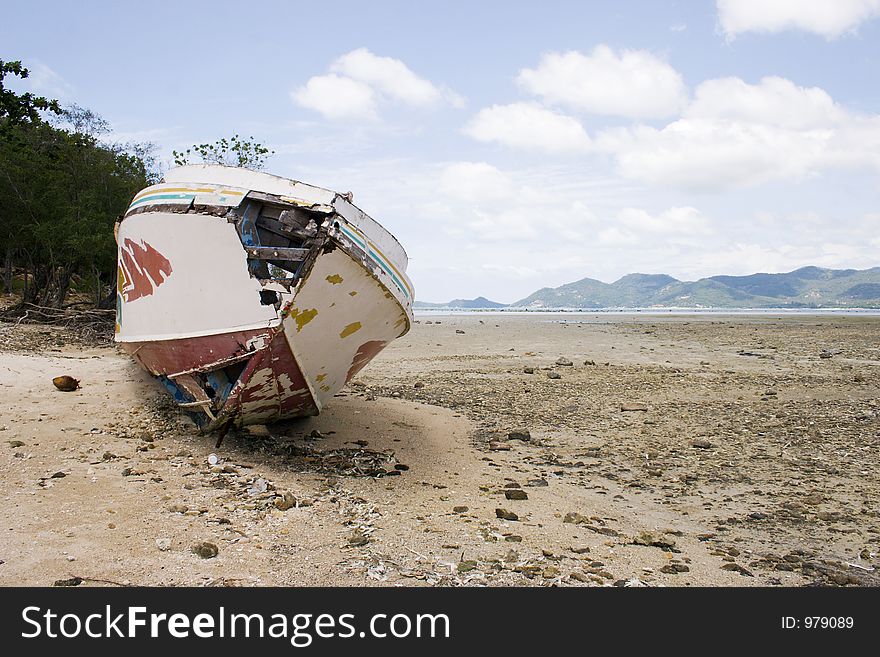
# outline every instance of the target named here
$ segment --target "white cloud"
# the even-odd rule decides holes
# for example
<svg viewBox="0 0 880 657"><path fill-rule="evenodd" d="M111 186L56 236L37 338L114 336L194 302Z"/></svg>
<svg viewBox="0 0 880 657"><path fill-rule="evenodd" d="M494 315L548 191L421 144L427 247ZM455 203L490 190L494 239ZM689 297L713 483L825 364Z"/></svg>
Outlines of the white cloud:
<svg viewBox="0 0 880 657"><path fill-rule="evenodd" d="M750 31L773 33L791 29L798 29L818 34L828 39L833 39L855 29L863 22L880 15L880 0L717 0L718 17L721 28L728 38Z"/></svg>
<svg viewBox="0 0 880 657"><path fill-rule="evenodd" d="M880 167L880 117L854 115L836 104L823 89L799 87L782 78L764 78L759 84L750 85L736 77L705 81L697 90L693 102L683 111L683 117L659 129L645 125L605 130L595 138L598 149L615 155L620 174L628 178L659 185L670 185L691 190L715 191L759 184L773 180L798 180L832 167Z"/></svg>
<svg viewBox="0 0 880 657"><path fill-rule="evenodd" d="M513 194L515 189L510 179L497 168L484 162L459 162L446 166L441 172L438 188L445 196L466 201L499 201Z"/></svg>
<svg viewBox="0 0 880 657"><path fill-rule="evenodd" d="M22 83L27 90L47 98L65 101L69 100L73 94L73 87L59 74L50 67L40 62L35 62L26 66L29 72L28 77Z"/></svg>
<svg viewBox="0 0 880 657"><path fill-rule="evenodd" d="M613 115L642 119L667 117L677 114L687 101L686 89L681 76L673 67L647 50L622 50L619 55L606 45L598 45L589 56L576 51L545 54L535 69L524 69L518 75L517 82L525 90L540 97L546 102L598 114Z"/></svg>
<svg viewBox="0 0 880 657"><path fill-rule="evenodd" d="M478 141L499 143L504 145L527 150L555 153L567 153L584 152L590 148L590 140L582 125L574 118L528 103L514 103L506 105L494 105L480 110L463 129L464 133Z"/></svg>
<svg viewBox="0 0 880 657"><path fill-rule="evenodd" d="M620 221L624 226L643 233L693 235L710 233L708 221L696 208L689 206L672 207L654 216L642 208L624 208L618 215Z"/></svg>
<svg viewBox="0 0 880 657"><path fill-rule="evenodd" d="M833 127L843 121L846 113L823 89L816 87L799 87L789 80L779 77L765 77L756 85L750 85L735 76L704 81L696 90L694 100L684 112L686 118L713 118L748 121L795 129L807 129Z"/></svg>
<svg viewBox="0 0 880 657"><path fill-rule="evenodd" d="M376 119L376 97L371 87L362 82L333 74L311 77L305 85L292 92L291 97L299 105L316 111L331 119Z"/></svg>
<svg viewBox="0 0 880 657"><path fill-rule="evenodd" d="M377 56L365 48L359 48L340 57L330 66L332 71L367 84L390 98L415 106L428 106L446 100L455 106L463 106L463 99L453 92L439 88L427 80L418 76L400 60L388 57Z"/></svg>
<svg viewBox="0 0 880 657"><path fill-rule="evenodd" d="M462 107L465 101L451 90L436 86L428 80L417 75L400 60L376 55L365 48L359 48L337 58L330 66L330 73L310 78L307 83L291 92L291 98L299 105L316 111L331 119L377 119L379 105L396 103L416 107L431 107L445 102L455 107Z"/></svg>

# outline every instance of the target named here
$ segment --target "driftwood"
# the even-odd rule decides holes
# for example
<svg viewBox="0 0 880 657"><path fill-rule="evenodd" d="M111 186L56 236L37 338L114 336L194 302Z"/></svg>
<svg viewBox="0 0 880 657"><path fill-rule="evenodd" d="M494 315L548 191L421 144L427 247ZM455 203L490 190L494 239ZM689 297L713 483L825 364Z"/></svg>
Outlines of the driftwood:
<svg viewBox="0 0 880 657"><path fill-rule="evenodd" d="M107 343L113 340L115 320L115 311L94 308L74 309L72 305L62 308L52 308L29 303L20 303L0 312L0 321L15 324L31 324L62 327L70 330L84 341L98 343Z"/></svg>

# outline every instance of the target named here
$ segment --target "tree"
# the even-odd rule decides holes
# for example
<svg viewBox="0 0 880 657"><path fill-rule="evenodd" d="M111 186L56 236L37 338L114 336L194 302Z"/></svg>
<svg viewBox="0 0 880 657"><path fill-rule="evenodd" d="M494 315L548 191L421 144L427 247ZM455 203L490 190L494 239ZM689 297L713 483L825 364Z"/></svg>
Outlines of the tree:
<svg viewBox="0 0 880 657"><path fill-rule="evenodd" d="M22 302L61 308L72 286L82 291L91 290L96 305L108 307L115 301L116 252L113 230L114 222L125 210L136 192L155 181L158 172L151 169L153 161L150 145L123 145L102 143L101 138L109 129L105 121L89 110L71 105L51 124L44 121L24 122L8 128L5 138L0 140L0 244L23 270Z"/></svg>
<svg viewBox="0 0 880 657"><path fill-rule="evenodd" d="M27 123L35 123L41 121L40 111L48 111L57 114L61 114L61 109L57 100L52 100L29 93L18 94L6 88L4 82L7 75L11 74L25 80L29 75L28 69L22 66L21 61L6 62L0 59L0 129Z"/></svg>
<svg viewBox="0 0 880 657"><path fill-rule="evenodd" d="M221 139L211 144L194 145L182 152L172 151L176 166L184 166L192 163L191 158L198 157L203 163L216 164L260 170L264 167L266 159L275 153L263 145L255 141L253 137L241 139L237 133L230 139Z"/></svg>

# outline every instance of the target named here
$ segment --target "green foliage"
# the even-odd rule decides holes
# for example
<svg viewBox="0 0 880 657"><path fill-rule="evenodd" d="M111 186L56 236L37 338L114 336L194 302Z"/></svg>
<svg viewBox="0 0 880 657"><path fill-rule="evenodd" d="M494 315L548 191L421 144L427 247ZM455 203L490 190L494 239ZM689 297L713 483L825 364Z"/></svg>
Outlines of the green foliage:
<svg viewBox="0 0 880 657"><path fill-rule="evenodd" d="M18 94L6 88L4 82L7 75L13 75L25 80L29 75L28 69L23 67L20 61L6 62L0 59L0 129L6 130L10 127L27 123L35 123L41 120L40 111L48 111L57 114L61 114L61 109L57 101L34 95L30 93Z"/></svg>
<svg viewBox="0 0 880 657"><path fill-rule="evenodd" d="M95 305L111 306L115 298L116 252L114 225L136 192L155 181L158 176L150 145L123 145L103 143L100 138L110 130L107 123L91 111L75 106L61 110L51 124L39 119L7 124L0 140L0 254L5 256L5 289L11 290L13 263L23 274L22 301L53 307L62 306L72 285L92 291Z"/></svg>
<svg viewBox="0 0 880 657"><path fill-rule="evenodd" d="M237 133L229 140L223 138L211 144L194 145L182 152L172 151L175 165L184 166L193 163L191 158L198 158L202 163L215 164L259 170L264 167L266 159L275 153L256 141L251 137L242 140Z"/></svg>

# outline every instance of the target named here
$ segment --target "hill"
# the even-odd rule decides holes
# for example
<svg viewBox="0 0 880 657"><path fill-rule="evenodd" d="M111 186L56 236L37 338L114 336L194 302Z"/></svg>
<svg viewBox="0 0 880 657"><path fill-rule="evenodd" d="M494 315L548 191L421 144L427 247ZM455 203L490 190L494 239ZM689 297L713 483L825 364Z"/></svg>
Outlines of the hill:
<svg viewBox="0 0 880 657"><path fill-rule="evenodd" d="M555 288L543 288L510 306L515 307L542 308L559 307L583 308L620 307L730 307L743 308L798 307L814 308L829 307L880 307L880 267L863 270L836 270L809 266L785 273L759 273L743 276L714 276L693 281L681 281L664 274L629 274L610 284L587 278Z"/></svg>

